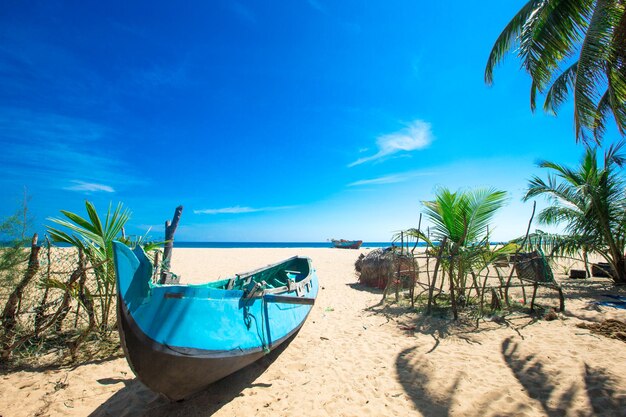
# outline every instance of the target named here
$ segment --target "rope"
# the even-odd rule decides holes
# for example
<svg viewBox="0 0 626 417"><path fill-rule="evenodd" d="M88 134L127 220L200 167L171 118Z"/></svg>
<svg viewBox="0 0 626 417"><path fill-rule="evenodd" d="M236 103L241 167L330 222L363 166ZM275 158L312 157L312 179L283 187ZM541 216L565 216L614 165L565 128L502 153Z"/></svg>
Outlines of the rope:
<svg viewBox="0 0 626 417"><path fill-rule="evenodd" d="M265 307L265 299L261 296L261 329L259 332L259 323L255 315L250 313L249 308L256 298L250 298L246 299L243 309L244 313L244 317L243 319L247 329L250 330L252 326L252 319L254 319L256 331L261 343L263 351L266 354L270 353L270 350L268 346L264 323L267 318L264 313Z"/></svg>

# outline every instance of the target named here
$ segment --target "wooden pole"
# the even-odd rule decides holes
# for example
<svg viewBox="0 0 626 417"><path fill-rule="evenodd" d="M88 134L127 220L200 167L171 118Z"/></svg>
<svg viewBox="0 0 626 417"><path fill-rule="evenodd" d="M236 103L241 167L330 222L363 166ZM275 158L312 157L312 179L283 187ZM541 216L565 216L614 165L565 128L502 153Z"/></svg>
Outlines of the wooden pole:
<svg viewBox="0 0 626 417"><path fill-rule="evenodd" d="M395 296L396 304L399 300L399 288L401 284L401 265L403 257L404 247L404 234L405 233L401 232L401 251L399 257L396 257L397 266L397 270L395 282Z"/></svg>
<svg viewBox="0 0 626 417"><path fill-rule="evenodd" d="M436 263L434 269L433 277L432 282L429 288L428 302L427 305L427 314L430 314L432 305L433 297L434 290L436 286L437 274L439 269L440 263L444 248L447 242L447 237L444 237L440 244L440 248L436 258Z"/></svg>
<svg viewBox="0 0 626 417"><path fill-rule="evenodd" d="M40 305L36 309L36 313L34 321L34 329L35 337L38 337L40 327L42 323L45 313L48 294L49 290L49 286L51 271L51 248L50 241L48 236L46 236L46 258L47 262L46 267L46 275L44 280L45 286L44 293Z"/></svg>
<svg viewBox="0 0 626 417"><path fill-rule="evenodd" d="M508 297L508 292L509 286L511 282L512 276L515 270L515 265L518 261L518 255L525 245L528 239L533 219L535 214L536 206L536 201L534 201L531 216L529 220L525 236L520 246L516 251L514 255L514 261L504 290L505 294L505 301L508 307L510 305ZM524 293L524 299L525 297L525 291Z"/></svg>
<svg viewBox="0 0 626 417"><path fill-rule="evenodd" d="M161 273L160 284L164 284L168 279L171 276L170 269L172 252L173 248L174 236L183 211L183 206L181 205L176 208L171 224L168 219L165 223L165 242L163 260L163 269Z"/></svg>
<svg viewBox="0 0 626 417"><path fill-rule="evenodd" d="M17 325L18 306L21 301L26 286L32 281L39 269L40 265L38 256L41 246L37 246L38 238L37 232L32 237L30 255L28 261L28 266L24 276L11 293L0 318L4 329L4 334L0 344L0 359L7 359L11 352L11 342L15 333L15 329Z"/></svg>
<svg viewBox="0 0 626 417"><path fill-rule="evenodd" d="M155 251L153 267L153 275L152 279L153 283L156 283L157 281L159 264L159 252L157 251Z"/></svg>
<svg viewBox="0 0 626 417"><path fill-rule="evenodd" d="M455 258L457 254L457 247L451 252L450 257L449 273L450 285L450 297L453 314L454 319L457 320L458 316L457 305L455 293L455 288L453 276ZM459 270L461 270L460 266L459 262Z"/></svg>
<svg viewBox="0 0 626 417"><path fill-rule="evenodd" d="M418 245L419 241L419 234L416 238L416 241L411 251L412 255L413 254ZM422 218L422 214L421 212L419 216L418 227L418 232L421 233L421 226Z"/></svg>

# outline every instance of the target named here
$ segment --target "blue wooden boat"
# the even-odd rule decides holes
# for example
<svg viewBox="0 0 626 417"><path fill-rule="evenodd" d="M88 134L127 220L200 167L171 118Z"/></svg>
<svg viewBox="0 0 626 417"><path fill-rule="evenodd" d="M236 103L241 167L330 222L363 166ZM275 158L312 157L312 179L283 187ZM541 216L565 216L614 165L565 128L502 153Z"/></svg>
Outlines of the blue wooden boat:
<svg viewBox="0 0 626 417"><path fill-rule="evenodd" d="M349 240L339 239L341 240L332 239L331 241L333 245L335 248L348 249L359 249L363 242L362 240Z"/></svg>
<svg viewBox="0 0 626 417"><path fill-rule="evenodd" d="M118 326L122 346L130 366L140 381L154 391L162 394L171 400L180 400L203 389L212 383L258 360L295 334L307 318L318 292L318 280L309 258L297 257L228 279L197 285L161 285L152 283L152 265L140 246L132 250L122 243L114 242L114 255L118 292Z"/></svg>

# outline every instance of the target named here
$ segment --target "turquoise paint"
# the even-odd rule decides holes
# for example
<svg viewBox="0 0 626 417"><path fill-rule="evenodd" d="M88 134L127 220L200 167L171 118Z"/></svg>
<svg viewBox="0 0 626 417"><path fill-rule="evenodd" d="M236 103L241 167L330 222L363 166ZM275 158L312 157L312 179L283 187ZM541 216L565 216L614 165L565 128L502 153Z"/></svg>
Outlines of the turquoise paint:
<svg viewBox="0 0 626 417"><path fill-rule="evenodd" d="M132 251L125 245L115 241L114 248L117 280L120 293L136 323L147 336L156 341L169 346L221 351L260 349L271 346L272 342L286 336L305 320L312 306L276 303L267 303L261 298L244 300L242 290L224 290L211 287L226 281L196 285L156 285L151 283L152 267L141 247ZM307 262L312 276L310 288L300 296L316 298L318 290L318 278L307 257ZM296 291L282 293L280 295L297 296ZM179 298L165 298L167 293L174 294ZM245 315L249 318L250 328L246 324ZM300 276L296 279L303 279L307 276Z"/></svg>

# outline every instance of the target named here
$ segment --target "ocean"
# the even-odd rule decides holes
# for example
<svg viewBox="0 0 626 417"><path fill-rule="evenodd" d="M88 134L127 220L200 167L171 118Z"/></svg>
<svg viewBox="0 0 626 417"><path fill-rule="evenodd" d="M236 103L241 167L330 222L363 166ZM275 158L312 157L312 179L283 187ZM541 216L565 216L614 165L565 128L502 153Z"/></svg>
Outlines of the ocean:
<svg viewBox="0 0 626 417"><path fill-rule="evenodd" d="M174 248L329 248L333 247L331 242L188 242L175 240L174 244ZM364 248L383 248L392 246L392 242L364 242L361 247ZM0 247L12 246L12 242L0 241ZM61 247L69 247L69 244L61 243L54 243L54 246ZM30 247L30 242L26 242L23 247ZM424 242L420 242L418 246L425 246ZM400 244L396 242L396 247Z"/></svg>
<svg viewBox="0 0 626 417"><path fill-rule="evenodd" d="M174 248L332 248L332 242L190 242L174 241ZM388 247L393 244L390 242L364 242L361 248L375 248ZM421 244L417 246L422 246Z"/></svg>

